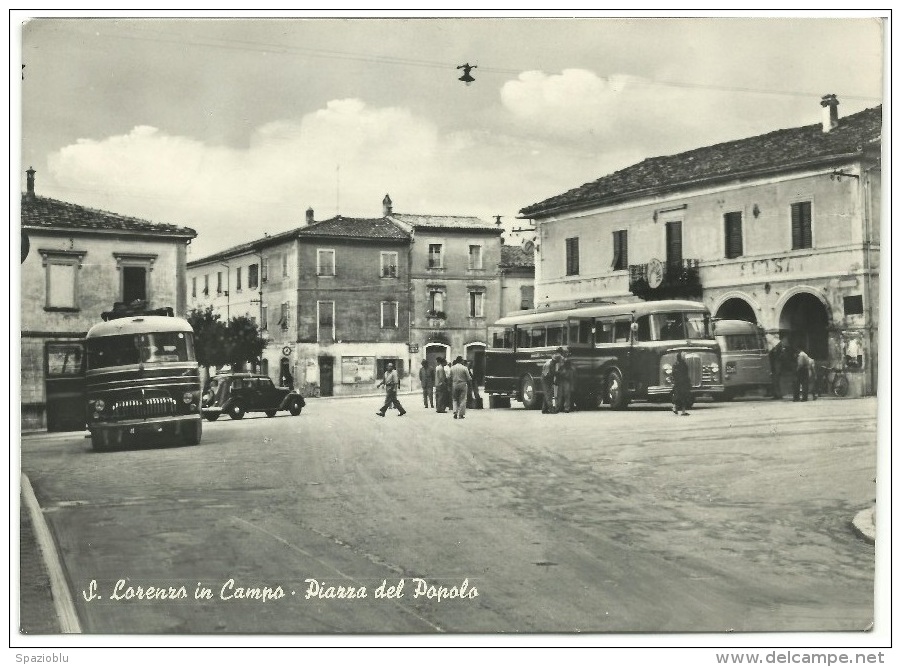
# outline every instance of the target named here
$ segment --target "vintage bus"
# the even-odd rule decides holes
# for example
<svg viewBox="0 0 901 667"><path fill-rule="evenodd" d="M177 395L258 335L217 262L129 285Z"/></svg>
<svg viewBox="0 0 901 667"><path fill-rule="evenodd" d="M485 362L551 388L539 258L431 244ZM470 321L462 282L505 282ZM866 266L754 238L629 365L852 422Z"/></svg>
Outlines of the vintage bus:
<svg viewBox="0 0 901 667"><path fill-rule="evenodd" d="M576 372L575 394L576 406L583 410L607 404L611 409L623 409L633 400L667 401L672 393L672 367L678 352L683 352L689 367L693 396L706 395L716 397L723 392L720 348L713 336L710 314L702 303L670 300L609 305L599 305L563 310L512 315L497 321L492 329L492 347L486 351L485 389L492 407L505 407L513 397L529 409L540 407L543 401L541 378L542 365L561 347L567 347Z"/></svg>
<svg viewBox="0 0 901 667"><path fill-rule="evenodd" d="M724 388L722 399L727 400L747 394L770 395L772 391L772 382L766 337L762 328L757 324L741 320L713 320L714 335L721 348Z"/></svg>
<svg viewBox="0 0 901 667"><path fill-rule="evenodd" d="M86 371L87 422L94 450L101 450L145 436L161 436L167 440L192 445L199 443L202 435L200 374L194 351L192 327L186 320L172 316L172 308L166 308L149 311L119 308L103 314L104 321L92 327L86 335Z"/></svg>

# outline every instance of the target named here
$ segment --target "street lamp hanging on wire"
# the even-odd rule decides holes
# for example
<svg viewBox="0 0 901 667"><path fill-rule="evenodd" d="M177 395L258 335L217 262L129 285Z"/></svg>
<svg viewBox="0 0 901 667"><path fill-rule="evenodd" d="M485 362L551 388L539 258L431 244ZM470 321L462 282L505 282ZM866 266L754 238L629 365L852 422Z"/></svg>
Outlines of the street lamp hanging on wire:
<svg viewBox="0 0 901 667"><path fill-rule="evenodd" d="M470 65L467 63L456 67L459 69L463 69L465 73L457 80L463 81L467 86L472 85L470 84L476 80L470 74L470 70L477 68L477 65Z"/></svg>

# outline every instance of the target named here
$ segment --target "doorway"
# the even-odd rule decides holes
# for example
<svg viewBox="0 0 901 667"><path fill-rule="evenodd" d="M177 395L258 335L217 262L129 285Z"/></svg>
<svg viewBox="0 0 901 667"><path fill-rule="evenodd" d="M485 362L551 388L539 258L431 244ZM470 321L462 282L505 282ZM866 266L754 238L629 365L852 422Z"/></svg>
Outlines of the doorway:
<svg viewBox="0 0 901 667"><path fill-rule="evenodd" d="M333 375L334 369L334 357L327 356L323 356L318 358L320 380L320 396L324 397L333 395L334 387Z"/></svg>
<svg viewBox="0 0 901 667"><path fill-rule="evenodd" d="M757 324L757 318L751 305L743 299L739 298L730 298L723 302L717 311L715 316L720 319L731 320L742 320Z"/></svg>
<svg viewBox="0 0 901 667"><path fill-rule="evenodd" d="M783 340L787 337L788 342L791 346L803 349L812 359L823 360L829 359L829 349L828 334L829 314L824 304L813 294L803 292L794 295L787 300L780 315L779 326L784 333Z"/></svg>

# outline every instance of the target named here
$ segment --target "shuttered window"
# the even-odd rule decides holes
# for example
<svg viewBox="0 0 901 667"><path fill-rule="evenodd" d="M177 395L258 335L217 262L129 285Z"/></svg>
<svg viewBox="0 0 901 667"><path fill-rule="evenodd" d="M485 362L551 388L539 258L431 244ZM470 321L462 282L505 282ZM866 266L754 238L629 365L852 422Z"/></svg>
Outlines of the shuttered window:
<svg viewBox="0 0 901 667"><path fill-rule="evenodd" d="M574 237L565 239L566 253L566 275L579 275L579 237Z"/></svg>
<svg viewBox="0 0 901 667"><path fill-rule="evenodd" d="M741 212L731 212L725 214L724 218L725 232L725 258L731 258L740 257L743 253L742 230L742 216Z"/></svg>
<svg viewBox="0 0 901 667"><path fill-rule="evenodd" d="M792 242L792 249L803 249L812 247L812 232L811 201L795 203L791 205L791 220Z"/></svg>
<svg viewBox="0 0 901 667"><path fill-rule="evenodd" d="M628 268L628 239L626 230L613 231L613 270L624 270Z"/></svg>
<svg viewBox="0 0 901 667"><path fill-rule="evenodd" d="M683 257L682 254L682 221L666 222L666 235L667 265L681 265Z"/></svg>

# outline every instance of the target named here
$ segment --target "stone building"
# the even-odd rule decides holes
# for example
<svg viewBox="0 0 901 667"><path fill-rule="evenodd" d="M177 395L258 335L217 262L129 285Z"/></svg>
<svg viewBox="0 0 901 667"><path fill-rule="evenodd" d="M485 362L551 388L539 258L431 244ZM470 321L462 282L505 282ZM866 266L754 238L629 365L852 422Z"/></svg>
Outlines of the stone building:
<svg viewBox="0 0 901 667"><path fill-rule="evenodd" d="M476 379L482 381L484 365L484 351L488 343L488 327L501 315L499 265L501 261L501 229L476 217L421 215L394 213L391 198L387 194L383 201L383 215L400 226L411 236L410 285L413 306L410 327L411 361L415 368L425 358L433 368L436 358L442 356L451 361L458 355L473 362Z"/></svg>
<svg viewBox="0 0 901 667"><path fill-rule="evenodd" d="M499 264L500 317L526 310L534 309L535 265L534 258L534 251L528 252L526 248L520 246L503 244L501 248L501 260Z"/></svg>
<svg viewBox="0 0 901 667"><path fill-rule="evenodd" d="M521 216L538 224L540 279L536 286L537 307L551 307L598 299L617 301L681 297L702 300L716 317L745 319L760 324L772 336L803 348L822 365L847 364L852 372L852 392L875 392L876 381L881 180L881 105L840 119L837 99L832 94L821 99L823 122L706 147L674 155L652 158L522 209Z"/></svg>
<svg viewBox="0 0 901 667"><path fill-rule="evenodd" d="M76 430L85 428L83 388L83 341L89 328L101 320L101 313L110 310L116 302L146 301L149 308L172 307L178 316L186 313L186 248L197 232L188 228L150 222L35 195L33 170L28 170L27 188L21 199L22 258L21 265L21 417L23 430Z"/></svg>

